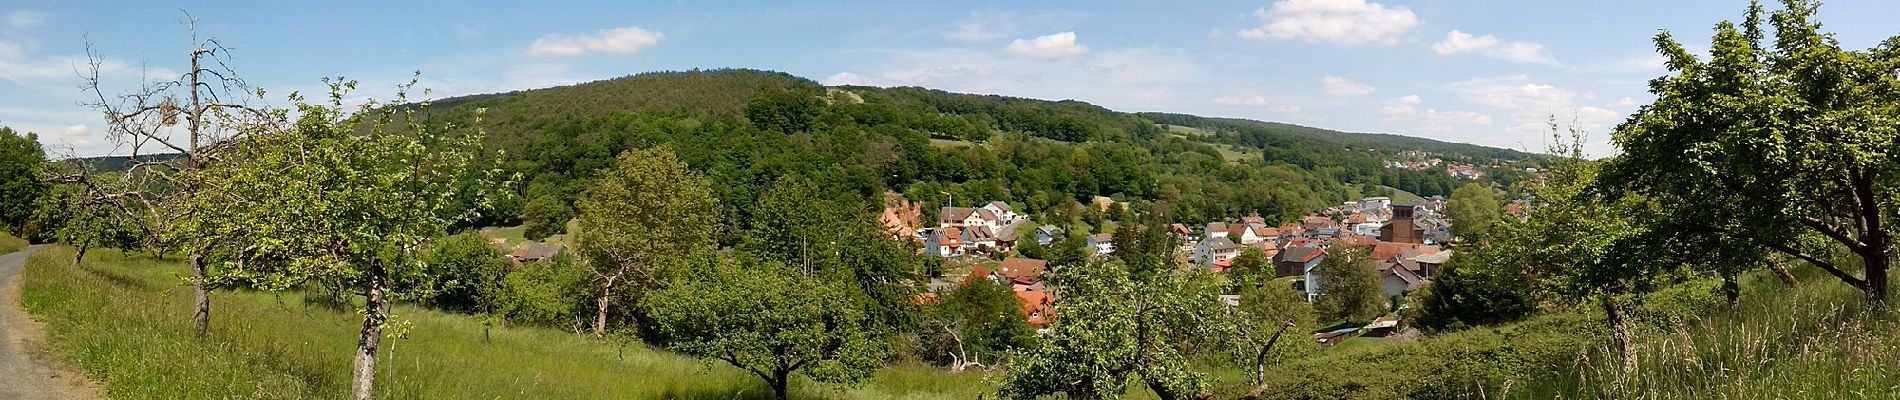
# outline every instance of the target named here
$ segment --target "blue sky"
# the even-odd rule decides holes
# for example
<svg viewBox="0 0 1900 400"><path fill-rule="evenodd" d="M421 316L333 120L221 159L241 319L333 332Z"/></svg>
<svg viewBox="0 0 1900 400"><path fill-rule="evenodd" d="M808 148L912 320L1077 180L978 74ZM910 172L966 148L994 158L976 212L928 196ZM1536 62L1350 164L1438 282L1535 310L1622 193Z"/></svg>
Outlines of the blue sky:
<svg viewBox="0 0 1900 400"><path fill-rule="evenodd" d="M1703 49L1715 22L1740 18L1746 1L1430 1L1364 0L926 2L921 1L809 2L696 1L686 2L486 2L478 1L346 2L202 1L194 2L0 1L0 124L40 133L52 153L113 154L99 114L78 105L87 98L77 74L88 42L104 57L108 89L130 90L141 78L183 71L189 42L180 20L190 11L202 36L218 38L235 51L234 67L253 84L277 94L320 89L319 77L344 76L364 82L363 96L383 97L417 70L436 97L552 86L658 70L737 67L783 71L827 83L933 87L953 91L1086 101L1123 111L1163 111L1287 122L1350 131L1385 132L1527 150L1544 148L1546 115L1577 122L1593 134L1592 154L1611 154L1608 129L1646 101L1645 81L1664 73L1649 40L1658 30L1668 29L1694 49ZM1900 31L1900 2L1838 0L1822 6L1819 19L1849 48L1867 48Z"/></svg>

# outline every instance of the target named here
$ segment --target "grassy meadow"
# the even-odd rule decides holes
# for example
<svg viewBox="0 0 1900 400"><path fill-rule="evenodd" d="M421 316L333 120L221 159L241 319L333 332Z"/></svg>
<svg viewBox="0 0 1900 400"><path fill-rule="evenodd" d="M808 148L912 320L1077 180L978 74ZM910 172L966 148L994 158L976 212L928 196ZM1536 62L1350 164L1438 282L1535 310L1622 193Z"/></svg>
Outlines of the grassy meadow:
<svg viewBox="0 0 1900 400"><path fill-rule="evenodd" d="M91 252L84 267L70 266L70 248L49 247L33 255L24 272L23 302L27 310L46 323L49 338L116 399L318 399L347 397L351 358L361 321L355 312L306 303L301 295L222 291L214 295L210 339L194 340L189 327L191 293L179 277L186 273L180 262L104 250ZM493 329L490 340L483 340L483 327L477 318L401 306L393 319L407 336L385 341L377 385L379 399L477 399L492 398L579 399L608 398L769 399L771 391L754 377L728 367L634 345L624 348L552 329L519 327ZM925 366L902 365L886 368L860 387L839 389L798 381L791 386L796 398L895 399L970 399L994 390L982 372L952 374Z"/></svg>

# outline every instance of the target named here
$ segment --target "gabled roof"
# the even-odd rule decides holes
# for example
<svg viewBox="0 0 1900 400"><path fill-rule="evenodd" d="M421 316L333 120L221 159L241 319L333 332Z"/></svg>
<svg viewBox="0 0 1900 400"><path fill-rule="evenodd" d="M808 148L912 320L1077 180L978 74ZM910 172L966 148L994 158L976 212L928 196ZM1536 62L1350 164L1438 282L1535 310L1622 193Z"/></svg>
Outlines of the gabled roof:
<svg viewBox="0 0 1900 400"><path fill-rule="evenodd" d="M996 221L1000 219L994 212L988 209L982 208L978 208L980 209L975 209L974 214L978 217L985 220L992 221Z"/></svg>
<svg viewBox="0 0 1900 400"><path fill-rule="evenodd" d="M1250 225L1264 225L1266 220L1263 217L1255 215L1256 216L1248 216L1242 218L1242 223Z"/></svg>
<svg viewBox="0 0 1900 400"><path fill-rule="evenodd" d="M1311 262L1325 254L1325 250L1315 246L1302 246L1298 247L1290 247L1282 250L1279 254L1280 261L1303 263Z"/></svg>
<svg viewBox="0 0 1900 400"><path fill-rule="evenodd" d="M1030 326L1045 327L1053 317L1050 305L1054 302L1048 292L1042 291L1016 291L1016 296L1021 304L1022 310Z"/></svg>
<svg viewBox="0 0 1900 400"><path fill-rule="evenodd" d="M1111 243L1113 239L1113 233L1099 233L1097 234L1091 235L1087 238L1094 243L1099 244L1107 243Z"/></svg>
<svg viewBox="0 0 1900 400"><path fill-rule="evenodd" d="M1215 222L1209 222L1205 227L1204 233L1211 234L1218 232L1227 232L1229 229L1226 223L1217 221Z"/></svg>
<svg viewBox="0 0 1900 400"><path fill-rule="evenodd" d="M1408 290L1413 290L1418 288L1426 281L1417 275L1409 269L1405 268L1390 268L1383 272L1385 276L1389 276L1396 277L1406 284Z"/></svg>
<svg viewBox="0 0 1900 400"><path fill-rule="evenodd" d="M1023 219L1019 219L996 230L995 235L998 240L1007 241L1014 241L1018 240L1025 228L1030 225L1029 221Z"/></svg>
<svg viewBox="0 0 1900 400"><path fill-rule="evenodd" d="M1047 261L1029 258L1013 257L1005 260L1000 264L997 271L1001 276L1014 282L1027 284L1040 281L1047 267Z"/></svg>
<svg viewBox="0 0 1900 400"><path fill-rule="evenodd" d="M1189 229L1182 224L1178 223L1173 223L1169 225L1170 232L1178 234L1185 235L1192 233Z"/></svg>
<svg viewBox="0 0 1900 400"><path fill-rule="evenodd" d="M960 222L966 219L976 211L976 208L960 207L942 207L939 220L949 222Z"/></svg>
<svg viewBox="0 0 1900 400"><path fill-rule="evenodd" d="M960 246L962 242L962 233L960 229L956 227L949 227L940 230L937 236L941 245L950 246Z"/></svg>
<svg viewBox="0 0 1900 400"><path fill-rule="evenodd" d="M533 243L517 249L510 254L510 257L518 261L534 261L549 258L558 254L563 250L563 246L556 244L551 244Z"/></svg>
<svg viewBox="0 0 1900 400"><path fill-rule="evenodd" d="M971 226L965 227L965 231L971 237L970 241L992 241L996 240L996 236L993 231L986 226Z"/></svg>
<svg viewBox="0 0 1900 400"><path fill-rule="evenodd" d="M1427 264L1437 264L1441 265L1447 262L1454 250L1444 250L1433 253L1423 254L1414 258L1415 262Z"/></svg>
<svg viewBox="0 0 1900 400"><path fill-rule="evenodd" d="M1225 237L1214 237L1201 241L1200 246L1217 251L1233 249L1238 247L1233 241Z"/></svg>
<svg viewBox="0 0 1900 400"><path fill-rule="evenodd" d="M1000 201L992 201L988 205L998 210L1005 211L1013 211L1008 204Z"/></svg>

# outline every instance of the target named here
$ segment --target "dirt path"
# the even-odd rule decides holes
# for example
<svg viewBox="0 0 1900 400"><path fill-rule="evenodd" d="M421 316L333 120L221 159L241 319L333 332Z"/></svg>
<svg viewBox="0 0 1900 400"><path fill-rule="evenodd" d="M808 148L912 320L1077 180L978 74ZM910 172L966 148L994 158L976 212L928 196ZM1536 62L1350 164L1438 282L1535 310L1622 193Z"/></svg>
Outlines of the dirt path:
<svg viewBox="0 0 1900 400"><path fill-rule="evenodd" d="M58 367L44 345L41 327L27 316L20 303L21 282L18 276L28 256L35 249L30 249L0 256L0 399L36 400L41 399L97 399L104 398L97 386L84 378L82 374Z"/></svg>

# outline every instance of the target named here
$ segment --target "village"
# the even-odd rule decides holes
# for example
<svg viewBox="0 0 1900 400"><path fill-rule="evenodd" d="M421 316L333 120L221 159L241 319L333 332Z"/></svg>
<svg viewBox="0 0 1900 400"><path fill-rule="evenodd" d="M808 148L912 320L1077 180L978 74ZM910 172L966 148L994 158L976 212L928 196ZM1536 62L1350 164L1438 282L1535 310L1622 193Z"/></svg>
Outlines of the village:
<svg viewBox="0 0 1900 400"><path fill-rule="evenodd" d="M1271 284L1284 285L1303 293L1309 303L1326 294L1320 292L1319 270L1331 247L1353 245L1370 249L1386 298L1397 298L1428 283L1454 252L1441 246L1451 240L1450 221L1444 215L1445 198L1434 196L1396 205L1390 197L1368 197L1330 207L1292 222L1273 224L1258 215L1232 220L1169 224L1168 229L1182 244L1176 252L1181 267L1204 268L1216 274L1227 274L1244 249L1256 249L1266 256L1276 277ZM887 233L916 242L923 254L943 258L945 265L960 265L968 268L945 268L952 271L932 278L923 296L926 302L957 285L980 279L1012 287L1027 322L1043 334L1055 318L1052 305L1060 301L1060 290L1044 279L1055 272L1048 261L1021 256L1015 249L1031 241L1045 248L1066 237L1064 227L1035 223L1003 201L991 201L976 207L944 207L938 210L936 225L919 227L917 205L900 200L885 209L880 219ZM1336 343L1352 336L1378 337L1397 333L1398 317L1387 316L1363 326L1350 326L1314 334L1313 339L1323 344ZM1087 234L1086 249L1092 257L1111 255L1115 252L1113 232ZM1237 306L1238 295L1222 295L1223 302Z"/></svg>

